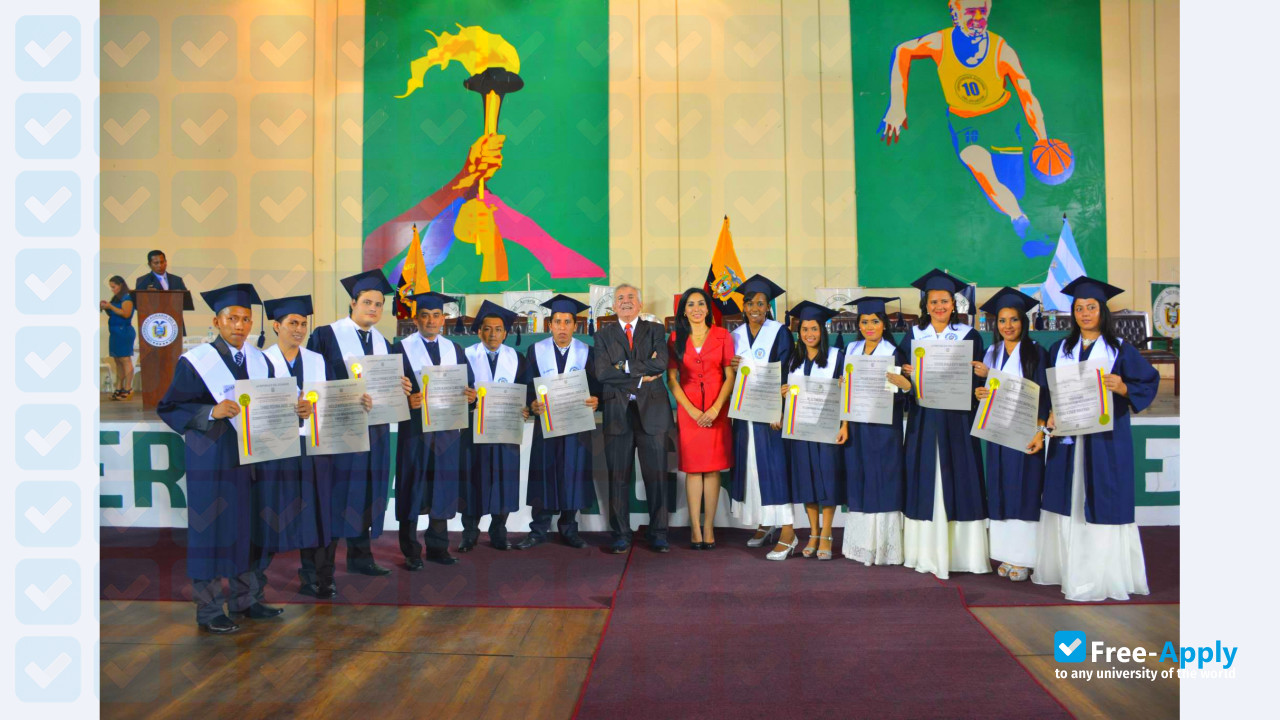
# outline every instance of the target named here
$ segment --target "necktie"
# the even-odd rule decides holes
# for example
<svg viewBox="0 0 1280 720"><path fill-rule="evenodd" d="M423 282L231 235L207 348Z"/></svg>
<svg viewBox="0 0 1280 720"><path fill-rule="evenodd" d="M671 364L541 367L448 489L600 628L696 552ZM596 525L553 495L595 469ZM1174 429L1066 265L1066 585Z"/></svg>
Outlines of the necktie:
<svg viewBox="0 0 1280 720"><path fill-rule="evenodd" d="M363 350L365 354L372 354L371 331L357 329L358 336Z"/></svg>
<svg viewBox="0 0 1280 720"><path fill-rule="evenodd" d="M167 275L163 276L158 275L157 278L160 284L164 290L168 290Z"/></svg>
<svg viewBox="0 0 1280 720"><path fill-rule="evenodd" d="M237 351L233 357L234 360L237 366L243 365L244 355L242 351Z"/></svg>
<svg viewBox="0 0 1280 720"><path fill-rule="evenodd" d="M629 323L625 325L625 330L628 342L629 349L633 349L633 332L632 327Z"/></svg>
<svg viewBox="0 0 1280 720"><path fill-rule="evenodd" d="M496 372L498 353L495 351L486 351L489 367L492 375L496 376Z"/></svg>
<svg viewBox="0 0 1280 720"><path fill-rule="evenodd" d="M429 341L425 343L428 354L433 364L438 366L440 363L440 351L438 341Z"/></svg>

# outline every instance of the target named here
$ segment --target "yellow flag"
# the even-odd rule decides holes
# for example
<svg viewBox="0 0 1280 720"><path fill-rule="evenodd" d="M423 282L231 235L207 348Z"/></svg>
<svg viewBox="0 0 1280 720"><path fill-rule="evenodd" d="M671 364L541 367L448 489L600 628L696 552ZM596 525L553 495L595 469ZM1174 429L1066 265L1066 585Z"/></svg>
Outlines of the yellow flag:
<svg viewBox="0 0 1280 720"><path fill-rule="evenodd" d="M421 243L417 227L414 223L412 231L412 240L406 255L400 284L398 292L402 305L407 308L411 317L416 316L416 303L409 298L416 294L430 291L430 284L426 269L423 261Z"/></svg>
<svg viewBox="0 0 1280 720"><path fill-rule="evenodd" d="M729 226L729 217L725 215L708 272L705 288L712 296L716 306L714 310L719 314L738 314L742 312L742 295L735 290L745 280L746 276L736 254Z"/></svg>

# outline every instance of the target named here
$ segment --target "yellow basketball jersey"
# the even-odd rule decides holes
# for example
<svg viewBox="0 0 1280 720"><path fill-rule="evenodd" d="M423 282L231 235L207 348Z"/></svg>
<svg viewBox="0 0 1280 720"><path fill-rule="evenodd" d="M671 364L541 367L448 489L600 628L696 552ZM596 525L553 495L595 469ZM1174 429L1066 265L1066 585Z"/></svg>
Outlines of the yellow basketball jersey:
<svg viewBox="0 0 1280 720"><path fill-rule="evenodd" d="M1002 38L994 33L989 33L989 46L985 57L976 67L968 67L957 58L952 38L952 30L943 31L943 46L942 57L938 64L938 73L944 96L953 113L962 117L971 117L987 113L999 108L1009 99L1010 94L1004 87L1004 78L1000 76L998 68L998 57L1004 42Z"/></svg>

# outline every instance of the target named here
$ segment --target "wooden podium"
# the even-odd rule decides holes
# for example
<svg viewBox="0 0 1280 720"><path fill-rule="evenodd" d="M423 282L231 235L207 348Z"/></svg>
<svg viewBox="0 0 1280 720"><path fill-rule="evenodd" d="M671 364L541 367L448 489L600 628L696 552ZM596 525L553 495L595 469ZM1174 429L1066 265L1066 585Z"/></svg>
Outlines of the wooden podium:
<svg viewBox="0 0 1280 720"><path fill-rule="evenodd" d="M139 345L139 359L144 409L154 409L166 391L173 377L178 360L183 353L183 338L185 332L183 309L193 309L190 293L185 290L154 290L134 291L137 309Z"/></svg>

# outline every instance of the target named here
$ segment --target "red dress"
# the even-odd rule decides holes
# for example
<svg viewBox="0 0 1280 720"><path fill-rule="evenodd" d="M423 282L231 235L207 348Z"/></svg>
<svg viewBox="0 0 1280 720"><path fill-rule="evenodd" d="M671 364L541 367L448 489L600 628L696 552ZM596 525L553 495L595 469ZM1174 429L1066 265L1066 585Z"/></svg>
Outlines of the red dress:
<svg viewBox="0 0 1280 720"><path fill-rule="evenodd" d="M679 383L690 403L700 410L706 410L714 403L725 381L725 368L729 366L734 355L734 345L730 334L723 327L711 326L700 352L694 347L692 338L687 339L683 361L678 361L674 349L675 333L669 339L669 369L678 369ZM676 407L679 435L679 469L687 474L720 471L731 467L733 458L732 437L726 403L711 427L701 427L680 405Z"/></svg>

